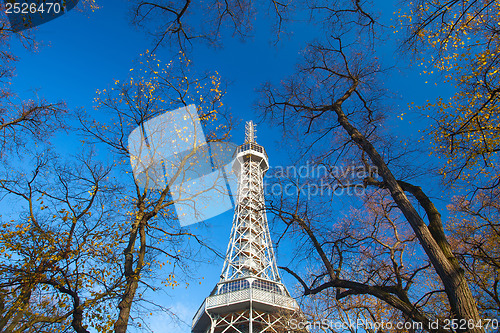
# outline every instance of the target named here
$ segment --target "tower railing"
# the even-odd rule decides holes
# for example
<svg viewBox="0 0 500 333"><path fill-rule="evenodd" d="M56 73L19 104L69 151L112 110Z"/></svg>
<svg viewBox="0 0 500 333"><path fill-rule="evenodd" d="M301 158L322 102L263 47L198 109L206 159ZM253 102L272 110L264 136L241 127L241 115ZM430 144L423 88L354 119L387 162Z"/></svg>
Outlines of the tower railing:
<svg viewBox="0 0 500 333"><path fill-rule="evenodd" d="M203 314L205 311L205 307L206 301L204 300L200 307L198 309L194 317L193 318L192 323L192 327L194 326Z"/></svg>
<svg viewBox="0 0 500 333"><path fill-rule="evenodd" d="M278 308L285 308L293 310L299 309L298 303L290 296L267 291L266 291L251 287L250 288L208 297L206 300L205 305L206 309L216 308L222 306L227 306L238 303L252 300L253 301L261 302Z"/></svg>
<svg viewBox="0 0 500 333"><path fill-rule="evenodd" d="M258 144L254 143L245 143L245 144L238 146L235 152L235 156L236 155L244 151L251 150L255 151L256 152L264 154L266 157L267 158L268 158L267 154L264 148Z"/></svg>

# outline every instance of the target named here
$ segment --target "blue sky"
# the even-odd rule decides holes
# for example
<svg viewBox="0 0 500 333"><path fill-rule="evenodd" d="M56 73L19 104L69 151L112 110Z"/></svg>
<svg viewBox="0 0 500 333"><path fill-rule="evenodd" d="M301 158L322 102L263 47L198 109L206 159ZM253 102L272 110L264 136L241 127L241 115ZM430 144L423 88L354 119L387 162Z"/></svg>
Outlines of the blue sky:
<svg viewBox="0 0 500 333"><path fill-rule="evenodd" d="M59 18L38 27L35 32L37 40L43 43L37 52L28 52L20 45L14 43L13 50L19 57L13 87L21 97L31 98L33 92L49 100L65 100L70 108L83 108L91 112L96 90L110 87L116 79L126 79L140 54L151 48L150 42L142 31L138 31L129 25L126 1L105 1L96 12L82 12L74 10ZM232 82L224 103L229 106L233 116L239 124L233 135L233 142L242 143L244 136L244 121L257 118L251 107L256 97L254 90L262 81L282 77L293 69L300 51L305 44L295 42L278 49L269 48L267 28L256 27L254 42L243 42L227 38L223 53L206 48L196 52L190 57L200 70L218 71L225 82ZM205 265L200 268L202 280L192 281L187 289L184 285L155 296L155 301L177 313L180 318L188 323L219 278L223 263L220 259L216 265ZM209 221L212 244L225 254L233 213L229 211ZM280 139L279 133L263 126L258 126L258 142L266 147L272 163L277 163L278 147L274 142ZM151 321L151 328L157 332L167 331L190 332L189 327L182 324L180 328L170 321L168 315L157 315ZM77 141L68 139L64 135L57 138L55 143L62 151L71 154ZM166 63L178 56L175 51L160 49L157 57ZM264 51L255 53L256 48Z"/></svg>
<svg viewBox="0 0 500 333"><path fill-rule="evenodd" d="M49 100L65 100L71 108L84 108L91 112L96 90L110 87L115 79L126 79L138 56L151 46L151 42L145 34L128 24L128 9L126 1L107 0L94 12L82 12L75 10L36 29L36 37L45 44L35 53L26 52L20 45L14 43L13 50L20 58L12 88L23 97L30 97L34 91ZM228 37L224 38L224 49L214 50L198 44L191 58L199 70L218 71L223 81L230 82L225 101L238 125L233 133L233 142L240 143L244 140L244 121L257 118L252 106L257 96L255 90L263 81L270 80L276 82L293 71L306 41L310 40L313 31L304 28L303 24L292 25L293 38L284 38L277 47L271 46L269 38L269 26L261 21L255 27L253 38L244 42ZM187 323L218 280L222 264L220 260L214 265L201 266L204 278L200 286L195 280L188 288L179 287L165 295L158 295L155 300L178 314ZM394 72L385 84L388 89L396 88L406 94L395 93L394 103L407 113L407 101L422 102L433 97L437 90L429 78L423 78L414 70L404 67L402 71ZM289 152L283 151L278 130L261 123L258 127L257 141L265 147L270 157L271 166L286 165ZM212 241L221 252L225 252L230 230L232 211L210 220ZM391 124L401 136L406 135L418 138L417 128L423 125L417 116L409 114L402 120L391 120ZM183 326L177 330L163 317L155 317L151 325L155 331L189 332L189 327ZM166 62L177 56L176 50L158 49L158 58ZM66 152L71 152L75 143L60 136L56 143ZM386 1L380 9L384 12L393 13L392 2ZM395 58L394 51L389 48L382 54L392 62ZM290 290L295 281L285 276Z"/></svg>

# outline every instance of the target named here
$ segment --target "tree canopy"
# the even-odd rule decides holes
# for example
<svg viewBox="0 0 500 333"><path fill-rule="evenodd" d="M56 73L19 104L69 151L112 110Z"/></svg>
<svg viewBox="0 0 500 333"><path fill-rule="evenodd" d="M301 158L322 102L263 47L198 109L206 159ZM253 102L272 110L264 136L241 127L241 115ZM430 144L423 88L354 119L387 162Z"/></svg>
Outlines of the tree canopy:
<svg viewBox="0 0 500 333"><path fill-rule="evenodd" d="M203 251L215 252L200 233L180 226L176 203L192 204L198 193L173 197L176 178L188 177L199 162L196 148L179 156L174 172L166 178L154 169L145 169L146 181L134 174L129 135L138 128L143 137L148 121L168 111L193 104L208 143L224 143L232 139L232 116L242 116L225 105L226 84L216 71L204 73L189 58L201 48L213 48L215 53L224 51L224 41L234 38L251 43L253 31L265 22L269 30L269 50L255 50L255 56L293 42L292 31L306 25L312 34L293 72L257 86L254 107L262 123L271 125L294 150L288 166L298 168L305 165L326 171L320 177L271 173L271 186L294 191L269 194L266 208L272 217L277 249L291 250L293 260L279 268L297 283L296 294L307 318L364 319L422 324L416 331L443 332L487 332L482 319L497 319L500 310L499 289L498 155L499 145L499 49L500 5L496 0L422 0L398 4L393 14L380 10L381 2L356 0L334 1L313 0L289 1L131 1L128 5L130 22L148 37L149 50L136 50L141 54L126 78L113 80L110 87L93 87L96 91L93 108L69 109L63 95L56 102L36 95L25 100L11 87L17 56L11 52L13 42L34 50L38 45L33 31L13 32L5 18L0 29L0 161L0 196L3 207L0 240L0 332L122 332L147 328L153 292L179 286L179 279L190 279ZM437 99L423 102L411 91L386 86L386 80L400 71L417 72L448 87L435 92ZM81 151L72 156L60 156L57 146L49 138L71 132L83 143ZM396 124L403 113L420 114L416 125L402 129L414 137L424 132L421 142L407 141ZM98 14L100 2L85 1L82 8L92 8L86 15ZM457 320L466 326L449 327L450 320ZM190 141L179 130L177 140ZM402 106L398 99L400 94L408 104ZM453 193L438 199L436 193Z"/></svg>

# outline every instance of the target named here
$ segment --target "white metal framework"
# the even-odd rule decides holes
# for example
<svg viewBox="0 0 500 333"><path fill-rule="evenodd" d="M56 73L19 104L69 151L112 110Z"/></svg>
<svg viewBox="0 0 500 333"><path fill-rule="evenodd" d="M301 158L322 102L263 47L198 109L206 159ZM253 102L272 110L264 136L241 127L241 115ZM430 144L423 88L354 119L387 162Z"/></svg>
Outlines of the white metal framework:
<svg viewBox="0 0 500 333"><path fill-rule="evenodd" d="M210 295L205 300L193 318L192 333L227 333L231 332L245 333L288 332L287 323L290 318L301 314L297 302L291 297L286 288L281 282L272 245L266 216L263 183L263 177L269 167L267 155L263 147L255 142L255 125L251 121L246 124L245 143L237 148L233 169L238 177L238 186L235 211L230 238L220 280Z"/></svg>
<svg viewBox="0 0 500 333"><path fill-rule="evenodd" d="M246 124L246 137L245 144L237 148L236 157L237 161L234 169L239 179L235 211L230 239L222 272L222 281L227 281L242 277L251 275L269 280L276 281L280 280L271 243L266 214L263 186L263 177L268 168L268 159L264 149L255 142L255 125L251 121Z"/></svg>

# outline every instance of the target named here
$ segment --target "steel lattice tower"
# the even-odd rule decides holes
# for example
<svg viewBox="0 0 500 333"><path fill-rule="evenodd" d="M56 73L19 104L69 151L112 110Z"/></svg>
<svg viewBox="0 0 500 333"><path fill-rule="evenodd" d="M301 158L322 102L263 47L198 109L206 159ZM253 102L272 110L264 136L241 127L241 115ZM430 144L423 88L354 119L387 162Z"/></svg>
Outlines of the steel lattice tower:
<svg viewBox="0 0 500 333"><path fill-rule="evenodd" d="M192 333L233 333L290 332L286 325L290 318L300 316L300 311L298 305L281 282L272 245L266 216L263 183L263 176L269 167L267 155L263 147L255 143L255 126L251 121L246 123L246 134L245 143L236 149L233 170L238 178L238 186L235 210L230 238L220 280L194 316L192 326Z"/></svg>

